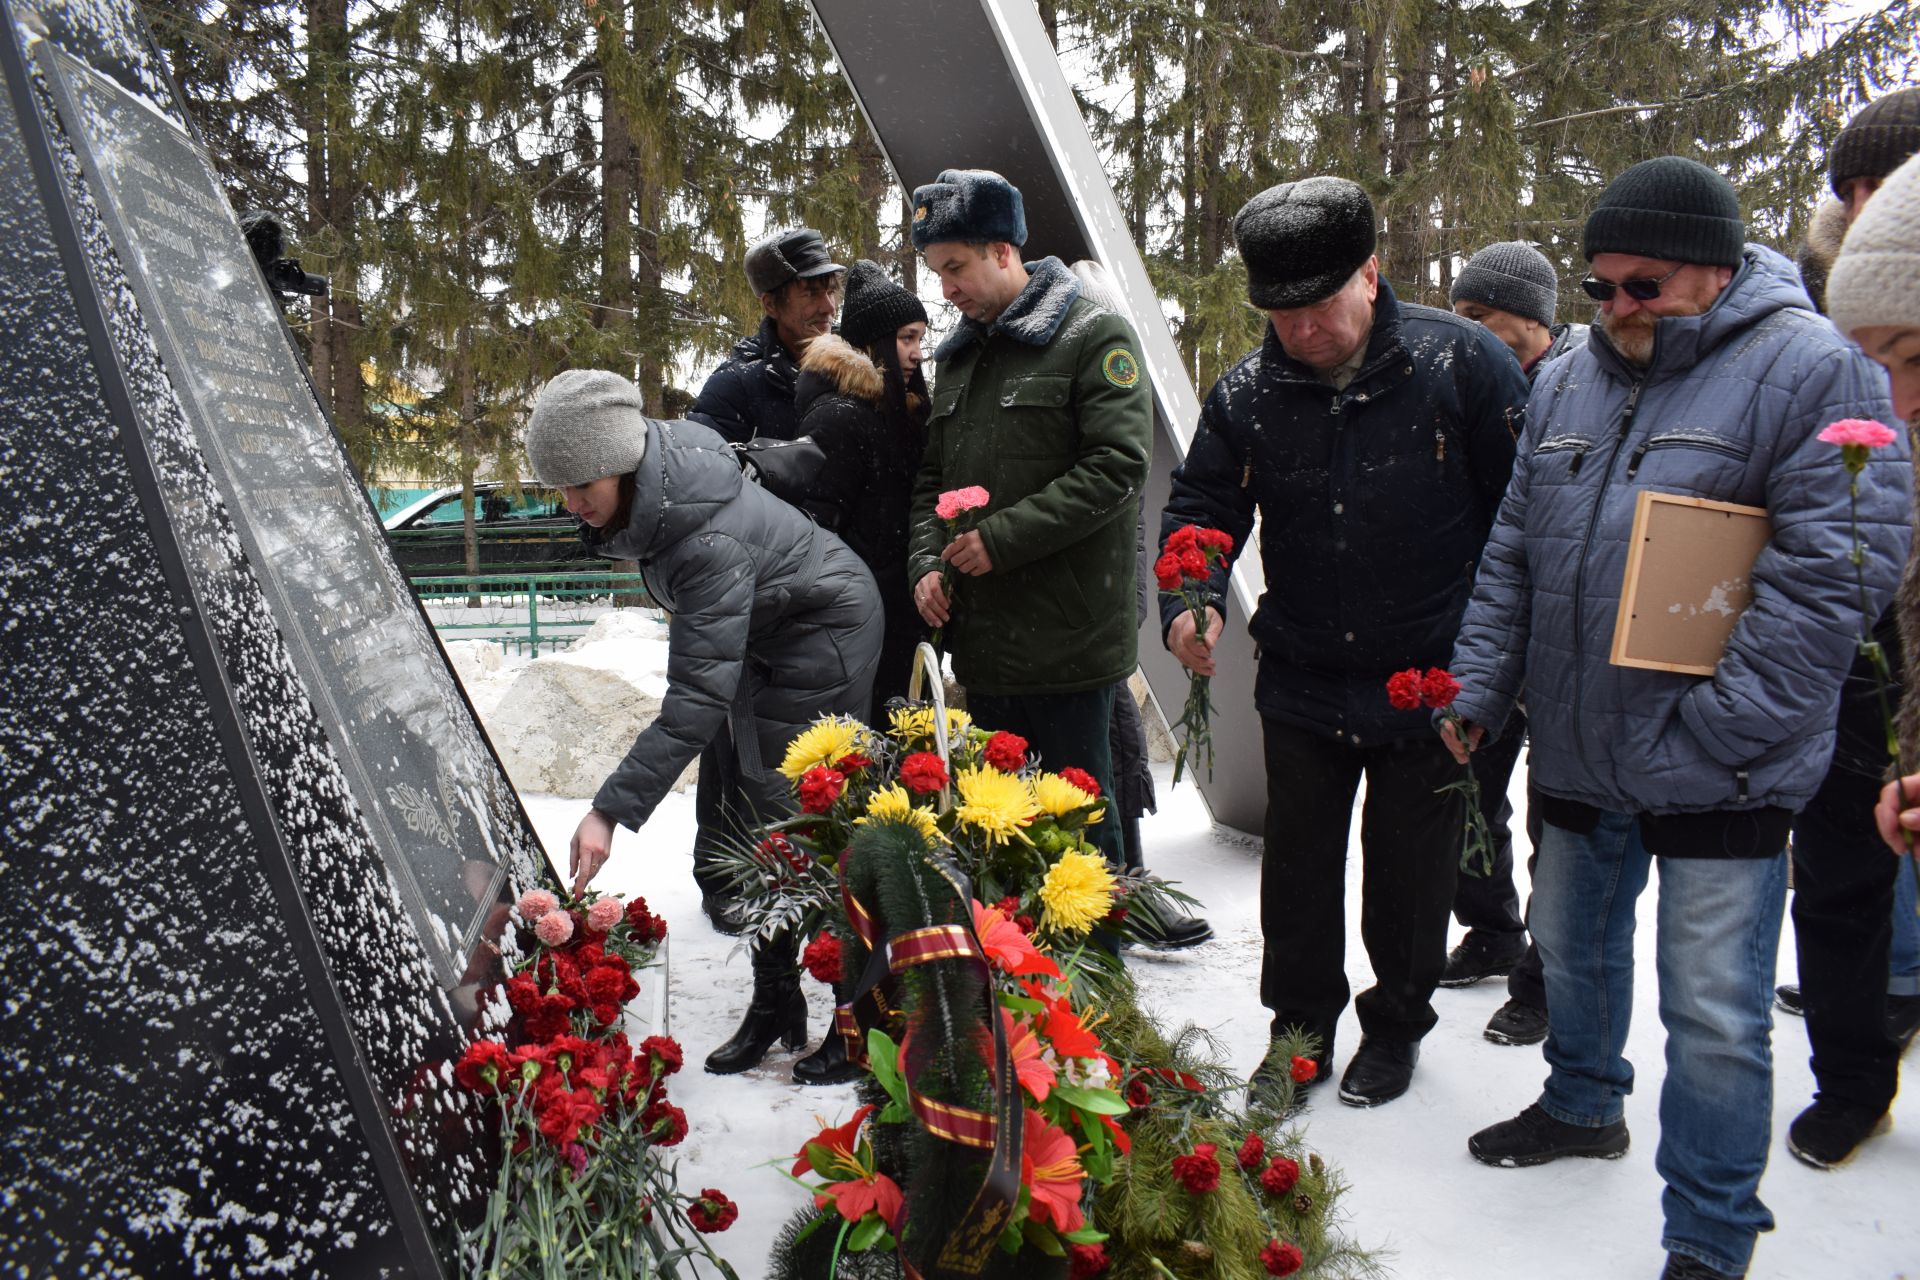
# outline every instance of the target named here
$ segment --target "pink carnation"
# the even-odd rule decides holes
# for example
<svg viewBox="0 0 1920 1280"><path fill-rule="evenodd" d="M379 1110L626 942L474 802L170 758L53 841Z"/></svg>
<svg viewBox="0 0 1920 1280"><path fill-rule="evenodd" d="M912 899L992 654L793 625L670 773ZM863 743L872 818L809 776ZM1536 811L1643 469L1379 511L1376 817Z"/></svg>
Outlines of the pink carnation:
<svg viewBox="0 0 1920 1280"><path fill-rule="evenodd" d="M969 486L941 494L936 505L936 515L943 520L954 520L962 514L986 506L990 500L989 492L980 486Z"/></svg>
<svg viewBox="0 0 1920 1280"><path fill-rule="evenodd" d="M542 943L550 947L557 947L563 945L572 937L574 930L574 922L569 912L555 909L540 917L535 927L536 935Z"/></svg>
<svg viewBox="0 0 1920 1280"><path fill-rule="evenodd" d="M1877 420L1843 419L1830 424L1819 432L1818 439L1822 442L1838 446L1858 446L1870 449L1889 445L1897 439L1896 433L1890 428Z"/></svg>
<svg viewBox="0 0 1920 1280"><path fill-rule="evenodd" d="M606 933L623 919L625 911L624 905L618 898L609 897L596 900L589 909L587 919L588 926L595 932Z"/></svg>
<svg viewBox="0 0 1920 1280"><path fill-rule="evenodd" d="M559 907L559 901L553 893L543 889L535 889L526 893L518 900L517 909L521 916L528 921L537 921Z"/></svg>

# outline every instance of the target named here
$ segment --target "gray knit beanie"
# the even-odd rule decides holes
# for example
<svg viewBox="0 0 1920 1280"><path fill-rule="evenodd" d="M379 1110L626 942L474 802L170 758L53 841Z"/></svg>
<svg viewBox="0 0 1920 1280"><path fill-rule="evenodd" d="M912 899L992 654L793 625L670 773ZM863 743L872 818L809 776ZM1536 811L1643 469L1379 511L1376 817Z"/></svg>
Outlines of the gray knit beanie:
<svg viewBox="0 0 1920 1280"><path fill-rule="evenodd" d="M1920 155L1915 155L1890 174L1848 231L1827 283L1828 314L1842 333L1849 334L1868 326L1920 327Z"/></svg>
<svg viewBox="0 0 1920 1280"><path fill-rule="evenodd" d="M539 482L554 487L580 485L604 477L632 473L645 455L648 427L641 392L629 379L605 370L581 369L561 372L540 390L525 434L525 448Z"/></svg>
<svg viewBox="0 0 1920 1280"><path fill-rule="evenodd" d="M1491 244L1473 255L1453 282L1450 292L1450 303L1470 302L1538 321L1551 329L1556 313L1558 279L1552 264L1541 252L1523 241Z"/></svg>

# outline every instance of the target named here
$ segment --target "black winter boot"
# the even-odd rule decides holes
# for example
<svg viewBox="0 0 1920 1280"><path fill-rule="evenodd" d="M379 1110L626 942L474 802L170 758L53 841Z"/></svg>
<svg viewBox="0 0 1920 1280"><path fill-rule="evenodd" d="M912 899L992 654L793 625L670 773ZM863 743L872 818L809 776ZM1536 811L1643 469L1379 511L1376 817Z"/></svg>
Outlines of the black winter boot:
<svg viewBox="0 0 1920 1280"><path fill-rule="evenodd" d="M761 941L752 954L753 994L741 1025L732 1038L708 1055L704 1069L713 1074L736 1074L758 1065L775 1039L782 1039L789 1049L799 1049L807 1040L807 1006L800 989L795 941L788 936L770 941Z"/></svg>
<svg viewBox="0 0 1920 1280"><path fill-rule="evenodd" d="M861 1068L849 1061L846 1051L845 1040L831 1024L819 1048L796 1062L793 1069L793 1078L796 1084L814 1086L837 1085L856 1079L861 1073Z"/></svg>

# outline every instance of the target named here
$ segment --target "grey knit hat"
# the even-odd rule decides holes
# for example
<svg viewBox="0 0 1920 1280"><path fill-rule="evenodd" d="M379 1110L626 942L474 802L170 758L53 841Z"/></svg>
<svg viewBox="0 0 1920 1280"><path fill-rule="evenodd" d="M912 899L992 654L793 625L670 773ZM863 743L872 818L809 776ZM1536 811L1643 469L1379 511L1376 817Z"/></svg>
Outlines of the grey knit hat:
<svg viewBox="0 0 1920 1280"><path fill-rule="evenodd" d="M1847 335L1868 326L1920 327L1920 155L1915 155L1890 174L1848 231L1827 283L1828 314L1837 327Z"/></svg>
<svg viewBox="0 0 1920 1280"><path fill-rule="evenodd" d="M1452 304L1465 301L1528 318L1550 328L1555 320L1558 279L1552 264L1541 252L1523 241L1490 244L1472 256L1452 283L1449 299Z"/></svg>
<svg viewBox="0 0 1920 1280"><path fill-rule="evenodd" d="M583 369L561 372L539 391L525 435L525 448L539 482L554 487L581 485L604 477L632 473L645 456L648 427L641 392L631 381L617 374L603 370Z"/></svg>

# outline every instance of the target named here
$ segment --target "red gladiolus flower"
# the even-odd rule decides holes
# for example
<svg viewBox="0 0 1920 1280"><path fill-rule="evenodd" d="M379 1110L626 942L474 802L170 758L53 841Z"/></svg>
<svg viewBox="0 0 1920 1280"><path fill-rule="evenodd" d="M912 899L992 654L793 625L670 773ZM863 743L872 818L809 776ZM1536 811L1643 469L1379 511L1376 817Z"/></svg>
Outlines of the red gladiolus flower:
<svg viewBox="0 0 1920 1280"><path fill-rule="evenodd" d="M1101 1114L1097 1118L1106 1130L1119 1152L1123 1155L1129 1154L1131 1149L1131 1138L1110 1115Z"/></svg>
<svg viewBox="0 0 1920 1280"><path fill-rule="evenodd" d="M649 1060L654 1077L662 1077L678 1072L684 1063L683 1049L669 1036L650 1036L643 1040L639 1048L639 1055Z"/></svg>
<svg viewBox="0 0 1920 1280"><path fill-rule="evenodd" d="M810 1172L827 1177L862 1168L854 1155L854 1145L862 1122L877 1109L870 1104L860 1107L848 1121L838 1126L823 1125L819 1133L798 1151L791 1173L795 1178ZM820 1147L832 1156L828 1168L817 1168L808 1152L811 1147Z"/></svg>
<svg viewBox="0 0 1920 1280"><path fill-rule="evenodd" d="M1460 683L1448 672L1439 668L1429 668L1422 679L1421 690L1423 704L1434 709L1443 709L1451 705L1460 691Z"/></svg>
<svg viewBox="0 0 1920 1280"><path fill-rule="evenodd" d="M641 1121L651 1142L658 1146L674 1146L684 1139L688 1131L688 1124L684 1111L673 1104L662 1099L653 1103L642 1112Z"/></svg>
<svg viewBox="0 0 1920 1280"><path fill-rule="evenodd" d="M1164 591L1178 591L1181 585L1183 577L1181 570L1180 558L1177 553L1170 551L1161 555L1155 562L1153 569L1158 589Z"/></svg>
<svg viewBox="0 0 1920 1280"><path fill-rule="evenodd" d="M455 1079L462 1087L481 1094L493 1093L512 1073L512 1059L504 1045L492 1040L481 1040L469 1046L455 1068Z"/></svg>
<svg viewBox="0 0 1920 1280"><path fill-rule="evenodd" d="M1280 1277L1288 1276L1298 1271L1303 1264L1303 1254L1295 1244L1271 1239L1260 1251L1260 1261L1269 1275Z"/></svg>
<svg viewBox="0 0 1920 1280"><path fill-rule="evenodd" d="M1057 1082L1057 1070L1047 1060L1037 1036L1031 1027L1016 1020L1003 1008L1000 1014L1006 1029L1010 1058L1018 1081L1037 1102L1044 1102Z"/></svg>
<svg viewBox="0 0 1920 1280"><path fill-rule="evenodd" d="M825 1208L830 1202L848 1222L857 1223L870 1212L877 1212L890 1229L897 1228L904 1201L903 1193L896 1182L885 1174L872 1170L861 1177L829 1185L815 1194L815 1208Z"/></svg>
<svg viewBox="0 0 1920 1280"><path fill-rule="evenodd" d="M1098 1244L1069 1244L1067 1248L1070 1262L1069 1280L1082 1280L1103 1273L1110 1264L1102 1246Z"/></svg>
<svg viewBox="0 0 1920 1280"><path fill-rule="evenodd" d="M923 751L909 754L902 760L899 770L899 780L911 792L922 795L938 791L948 784L948 775L944 764L936 753Z"/></svg>
<svg viewBox="0 0 1920 1280"><path fill-rule="evenodd" d="M1057 1056L1093 1058L1102 1052L1098 1037L1086 1029L1067 998L1053 996L1044 985L1032 979L1025 979L1022 984L1027 994L1046 1006L1037 1019Z"/></svg>
<svg viewBox="0 0 1920 1280"><path fill-rule="evenodd" d="M983 751L984 759L993 767L1009 773L1016 772L1024 765L1029 745L1026 739L1012 733L1001 731L993 734L988 740Z"/></svg>
<svg viewBox="0 0 1920 1280"><path fill-rule="evenodd" d="M803 811L813 814L822 814L831 809L844 790L845 778L839 771L822 766L816 766L807 770L800 779L798 790Z"/></svg>
<svg viewBox="0 0 1920 1280"><path fill-rule="evenodd" d="M1064 781L1088 794L1091 798L1098 799L1102 794L1101 786L1089 772L1075 766L1068 766L1059 770L1059 777Z"/></svg>
<svg viewBox="0 0 1920 1280"><path fill-rule="evenodd" d="M972 902L973 920L976 933L989 960L996 968L1011 975L1043 974L1054 977L1061 976L1057 964L1038 950L1023 931L1008 916L1007 899L1001 904L991 908L984 907L976 901Z"/></svg>
<svg viewBox="0 0 1920 1280"><path fill-rule="evenodd" d="M1422 704L1422 680L1420 672L1415 668L1393 673L1386 682L1387 693L1390 705L1396 710L1418 710Z"/></svg>
<svg viewBox="0 0 1920 1280"><path fill-rule="evenodd" d="M1264 1142L1258 1133L1249 1133L1237 1153L1237 1162L1242 1169L1251 1171L1259 1167L1264 1158Z"/></svg>
<svg viewBox="0 0 1920 1280"><path fill-rule="evenodd" d="M1289 1193L1299 1180L1300 1172L1297 1162L1284 1156L1276 1156L1260 1175L1261 1185L1270 1196L1279 1197Z"/></svg>
<svg viewBox="0 0 1920 1280"><path fill-rule="evenodd" d="M843 975L843 958L841 941L830 933L822 932L811 941L802 953L801 959L804 966L815 979L831 986L840 981Z"/></svg>
<svg viewBox="0 0 1920 1280"><path fill-rule="evenodd" d="M1215 1154L1217 1146L1211 1143L1196 1144L1191 1154L1174 1157L1171 1163L1172 1172L1190 1194L1203 1194L1215 1191L1219 1184L1220 1166Z"/></svg>
<svg viewBox="0 0 1920 1280"><path fill-rule="evenodd" d="M705 1188L688 1207L687 1217L694 1230L704 1234L712 1234L724 1231L736 1221L739 1213L738 1206L717 1189Z"/></svg>
<svg viewBox="0 0 1920 1280"><path fill-rule="evenodd" d="M1311 1082L1318 1075L1318 1063L1312 1058L1294 1054L1290 1063L1290 1076L1295 1083L1304 1084Z"/></svg>

